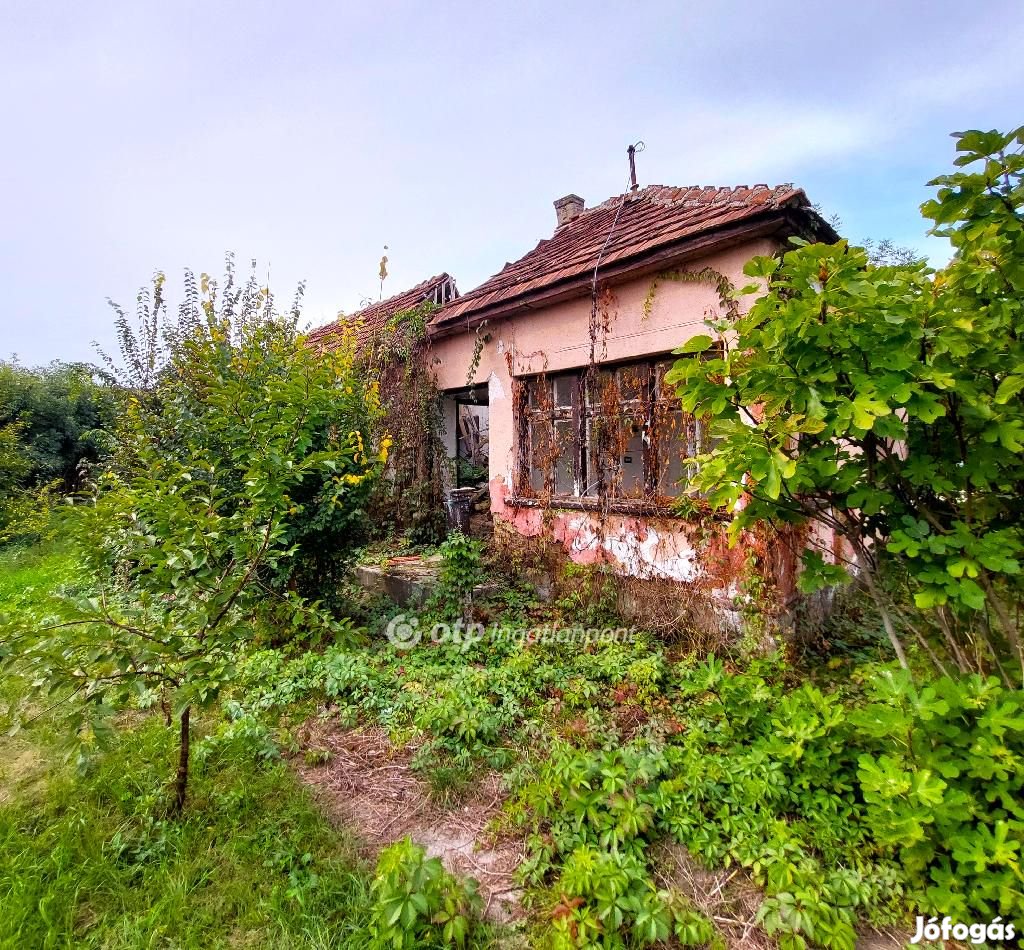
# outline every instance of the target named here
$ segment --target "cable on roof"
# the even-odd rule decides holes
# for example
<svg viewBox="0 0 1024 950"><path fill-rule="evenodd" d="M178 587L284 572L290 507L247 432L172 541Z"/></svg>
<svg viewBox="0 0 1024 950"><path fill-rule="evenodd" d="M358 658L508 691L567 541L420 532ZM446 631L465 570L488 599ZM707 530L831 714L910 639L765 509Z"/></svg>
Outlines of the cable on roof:
<svg viewBox="0 0 1024 950"><path fill-rule="evenodd" d="M590 361L591 366L595 363L595 355L598 308L598 298L597 287L599 267L612 237L627 197L631 192L631 186L635 189L635 173L633 163L633 154L637 151L644 151L645 143L641 140L628 147L627 152L630 158L630 176L622 195L611 225L595 262L591 287L592 305L590 323L590 340L591 344Z"/></svg>

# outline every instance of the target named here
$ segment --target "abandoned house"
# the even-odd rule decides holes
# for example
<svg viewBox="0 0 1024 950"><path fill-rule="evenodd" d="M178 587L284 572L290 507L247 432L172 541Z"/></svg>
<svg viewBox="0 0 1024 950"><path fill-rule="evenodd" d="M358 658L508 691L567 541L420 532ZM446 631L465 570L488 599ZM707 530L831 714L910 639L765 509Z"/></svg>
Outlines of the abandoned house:
<svg viewBox="0 0 1024 950"><path fill-rule="evenodd" d="M460 295L447 273L313 333L316 344L326 347L345 324L353 326L364 341L392 315L429 299L436 305L425 326L431 363L443 404L446 451L458 464L451 490L486 474L494 530L558 542L577 563L605 563L624 576L692 582L702 579L723 593L733 585L745 554L727 551L721 519L703 525L678 517L672 504L685 489L688 459L708 449L708 434L701 420L686 416L662 376L676 358L671 353L692 336L706 331L704 320L730 306L722 291L747 284L741 269L752 256L777 253L791 236L830 241L838 236L812 208L803 191L792 186L675 188L654 185L631 190L589 209L576 194L556 200L552 234L476 288ZM783 551L771 569L783 586L790 586L797 566Z"/></svg>

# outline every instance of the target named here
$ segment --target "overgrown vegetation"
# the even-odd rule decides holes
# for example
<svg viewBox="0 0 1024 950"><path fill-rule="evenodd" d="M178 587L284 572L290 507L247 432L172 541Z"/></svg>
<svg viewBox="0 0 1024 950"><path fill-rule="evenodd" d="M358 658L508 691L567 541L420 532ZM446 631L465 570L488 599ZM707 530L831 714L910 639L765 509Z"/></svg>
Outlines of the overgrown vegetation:
<svg viewBox="0 0 1024 950"><path fill-rule="evenodd" d="M553 642L427 645L402 653L385 646L332 650L313 662L305 655L289 661L276 652L254 656L245 673L254 710L288 709L300 697L320 698L346 726L383 722L399 744L412 740L419 749L414 760L427 775L494 768L505 771L513 793L505 827L528 835L524 872L536 918L566 946L635 945L673 936L687 946L713 941L714 929L679 890L656 885L652 860L658 845L673 841L710 866L736 865L764 891L758 924L793 946L852 947L857 923L898 924L912 912L977 919L1024 912L1017 859L1024 825L1021 809L1024 708L1020 692L975 675L962 680L940 679L920 689L897 667L839 656L817 683L776 657L745 661L742 671L729 659L680 657L644 636L632 644L566 645ZM526 617L491 604L502 624L524 623Z"/></svg>
<svg viewBox="0 0 1024 950"><path fill-rule="evenodd" d="M0 736L0 947L16 950L29 947L141 948L161 942L192 950L241 945L256 948L365 946L364 922L371 910L370 871L359 862L352 842L329 825L279 757L271 740L238 734L228 742L214 719L200 720L191 809L175 821L163 814L160 790L175 759L174 739L157 716L132 716L107 752L91 757L78 772L65 759L67 736L61 722L39 705L29 705L18 680L7 677L0 686L0 724L4 734L15 718L32 718L32 730ZM52 542L43 548L0 551L0 613L34 612L39 602L88 584L73 548Z"/></svg>
<svg viewBox="0 0 1024 950"><path fill-rule="evenodd" d="M482 908L474 880L464 884L457 881L446 871L438 858L427 858L423 849L407 838L383 850L377 865L377 874L373 882L374 910L369 929L373 946L382 948L449 947L465 947Z"/></svg>
<svg viewBox="0 0 1024 950"><path fill-rule="evenodd" d="M873 264L867 251L841 243L798 246L783 256L755 258L745 272L768 283L745 317L713 323L718 338L695 336L679 352L708 354L708 359L680 359L669 378L679 384L685 410L710 418L717 443L701 460L693 487L719 509L747 500L732 524L734 533L765 520L825 527L843 538L849 557L836 560L806 533L803 585L806 590L847 579L851 567L872 594L894 651L906 668L906 650L880 574L888 568L905 580L929 630L910 625L939 670L993 672L1009 684L1024 686L1024 657L1019 626L1024 538L1019 500L1024 486L1024 348L1024 128L1008 134L969 132L957 136L960 172L935 178L936 196L921 207L934 233L948 237L956 253L949 265L937 271L920 262Z"/></svg>
<svg viewBox="0 0 1024 950"><path fill-rule="evenodd" d="M308 595L311 581L319 585L332 576L317 567L328 558L339 559L354 545L368 485L385 463L388 448L371 446L370 433L376 410L373 392L353 376L351 346L322 357L304 346L292 320L279 318L263 292L241 307L204 282L203 320L178 333L163 335L168 360L149 391L129 401L114 467L99 479L98 489L84 513L68 525L81 533L80 549L92 569L93 584L85 598L56 605L11 632L3 657L5 669L25 677L45 695L63 698L70 732L84 744L101 743L109 736L111 715L132 705L161 706L167 719L177 721L180 751L172 809L184 806L189 770L190 718L193 708L208 707L231 681L241 652L268 623L279 637L301 629L305 637L351 636L351 622L333 617Z"/></svg>
<svg viewBox="0 0 1024 950"><path fill-rule="evenodd" d="M396 313L365 341L357 355L360 372L378 385L382 411L377 432L394 441L395 448L385 477L377 485L370 502L370 520L377 538L401 536L415 547L435 544L443 540L447 529L445 509L446 488L453 487L454 477L442 440L445 429L439 394L429 356L425 327L435 306L426 302L414 308Z"/></svg>

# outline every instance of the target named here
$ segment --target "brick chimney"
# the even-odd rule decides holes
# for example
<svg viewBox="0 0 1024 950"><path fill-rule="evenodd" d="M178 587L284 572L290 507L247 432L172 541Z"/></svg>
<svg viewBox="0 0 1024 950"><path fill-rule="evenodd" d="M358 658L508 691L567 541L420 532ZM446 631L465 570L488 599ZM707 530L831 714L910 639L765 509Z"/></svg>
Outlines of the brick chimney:
<svg viewBox="0 0 1024 950"><path fill-rule="evenodd" d="M554 205L556 211L557 223L559 227L576 219L584 209L584 199L574 194L570 194L555 200Z"/></svg>

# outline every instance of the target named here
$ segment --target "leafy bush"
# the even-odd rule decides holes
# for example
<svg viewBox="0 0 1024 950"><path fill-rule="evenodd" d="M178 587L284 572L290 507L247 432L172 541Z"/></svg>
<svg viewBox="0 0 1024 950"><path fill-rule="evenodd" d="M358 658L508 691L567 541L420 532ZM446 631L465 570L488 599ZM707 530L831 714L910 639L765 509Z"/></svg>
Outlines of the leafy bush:
<svg viewBox="0 0 1024 950"><path fill-rule="evenodd" d="M227 719L212 733L203 738L196 748L196 764L203 769L208 769L233 756L247 756L258 762L268 763L279 758L279 751L267 726L235 701L230 701L226 706Z"/></svg>
<svg viewBox="0 0 1024 950"><path fill-rule="evenodd" d="M656 890L644 861L635 855L583 845L572 851L556 884L562 900L553 913L556 938L553 945L580 946L626 947L634 943L651 944L674 937L681 946L722 946L711 922L695 911L679 893Z"/></svg>
<svg viewBox="0 0 1024 950"><path fill-rule="evenodd" d="M856 729L869 740L868 750L858 758L858 781L866 803L865 818L877 843L899 857L923 909L959 919L989 919L997 913L1015 920L1024 916L1024 880L1020 868L1024 832L1024 693L1005 689L996 679L974 675L960 682L945 678L917 690L906 674L886 672L872 690L874 701L851 717Z"/></svg>
<svg viewBox="0 0 1024 950"><path fill-rule="evenodd" d="M372 947L399 948L465 946L478 922L481 904L475 879L460 882L447 872L438 858L426 858L425 850L407 838L388 847L381 853L372 885L373 906L370 924Z"/></svg>
<svg viewBox="0 0 1024 950"><path fill-rule="evenodd" d="M84 364L53 363L45 367L30 369L15 362L0 362L0 543L32 541L54 536L50 515L57 498L84 488L90 468L108 454L117 417L116 395L95 367Z"/></svg>
<svg viewBox="0 0 1024 950"><path fill-rule="evenodd" d="M483 550L482 543L469 538L460 531L453 531L439 548L442 560L439 576L439 583L431 598L431 606L440 610L445 616L467 615L474 588L483 580L482 556Z"/></svg>
<svg viewBox="0 0 1024 950"><path fill-rule="evenodd" d="M56 481L64 493L81 489L86 467L105 457L110 449L117 416L117 395L98 369L90 364L53 362L48 366L31 369L19 364L0 361L0 495L4 488L4 436L16 438L21 463L20 482L28 489Z"/></svg>
<svg viewBox="0 0 1024 950"><path fill-rule="evenodd" d="M862 915L878 923L897 920L909 909L967 919L1024 914L1018 859L1024 836L1022 798L1024 735L1021 694L977 677L961 683L946 679L916 690L907 675L884 667L858 694L825 693L809 683L787 691L782 670L762 661L743 673L728 673L714 657L682 674L676 688L686 701L672 710L686 730L592 750L561 742L524 783L518 795L532 829L527 873L534 882L555 881L557 888L580 900L564 913L588 939L634 926L646 907L656 920L650 880L638 886L649 845L666 834L711 865L740 863L767 891L759 919L766 932L780 934L785 945L853 948L855 920ZM585 868L604 884L579 885L581 866ZM651 935L665 929L651 922Z"/></svg>
<svg viewBox="0 0 1024 950"><path fill-rule="evenodd" d="M1019 500L1024 471L1024 126L1007 133L972 131L957 134L956 171L934 178L935 195L921 207L933 233L949 238L956 254L947 266L934 271L923 261L876 265L865 248L798 241L784 256L756 257L744 269L756 282L736 292L761 294L743 317L718 317L709 324L717 339L704 334L688 340L666 380L679 384L684 411L709 418L715 449L701 456L689 490L705 494L712 507L734 512L733 535L759 522L816 524L842 538L850 560L822 556L815 532L805 533L803 586L809 590L847 580L850 561L871 594L894 651L904 667L909 661L881 580L887 552L910 582L916 606L935 621L927 652L938 669L1000 674L1009 685L1024 686L1024 644L1019 627L1024 594L1024 524Z"/></svg>

